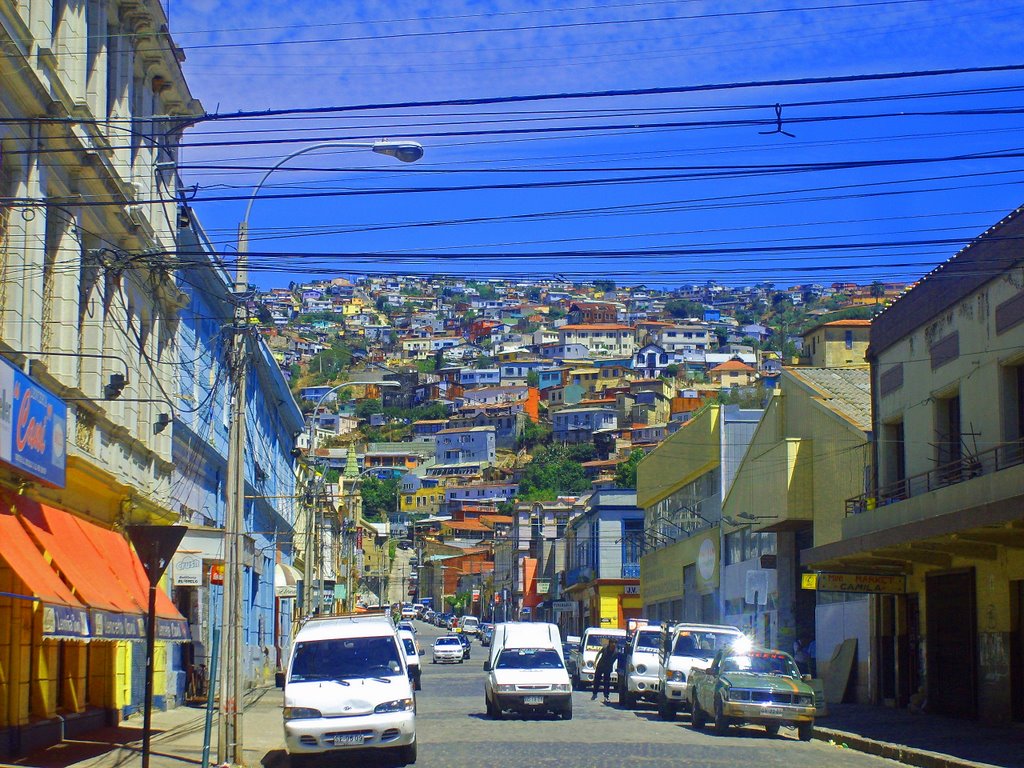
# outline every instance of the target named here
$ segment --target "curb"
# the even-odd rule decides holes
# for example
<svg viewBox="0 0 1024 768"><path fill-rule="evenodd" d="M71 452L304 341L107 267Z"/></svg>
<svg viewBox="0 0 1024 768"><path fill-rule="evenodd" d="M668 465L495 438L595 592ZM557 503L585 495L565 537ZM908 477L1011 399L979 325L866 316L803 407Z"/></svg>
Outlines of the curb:
<svg viewBox="0 0 1024 768"><path fill-rule="evenodd" d="M975 762L961 759L949 755L867 738L858 734L821 727L814 727L813 739L832 743L861 752L889 759L920 768L998 768L988 763Z"/></svg>

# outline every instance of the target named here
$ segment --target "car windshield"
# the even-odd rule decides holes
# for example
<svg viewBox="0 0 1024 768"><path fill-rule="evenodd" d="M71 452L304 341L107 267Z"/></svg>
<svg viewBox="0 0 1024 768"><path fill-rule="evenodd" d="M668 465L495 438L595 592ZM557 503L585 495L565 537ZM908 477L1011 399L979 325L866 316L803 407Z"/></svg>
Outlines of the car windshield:
<svg viewBox="0 0 1024 768"><path fill-rule="evenodd" d="M705 659L712 659L718 651L734 642L737 636L735 633L730 633L703 631L682 631L677 638L672 652L672 656L681 656Z"/></svg>
<svg viewBox="0 0 1024 768"><path fill-rule="evenodd" d="M460 646L461 648L461 643L459 639L454 637L449 638L440 638L435 641L435 646Z"/></svg>
<svg viewBox="0 0 1024 768"><path fill-rule="evenodd" d="M586 639L586 651L596 651L607 645L610 641L614 641L618 644L624 643L624 638L620 636L611 635L589 634Z"/></svg>
<svg viewBox="0 0 1024 768"><path fill-rule="evenodd" d="M634 648L636 652L647 653L656 653L660 650L662 633L659 631L640 631L636 639Z"/></svg>
<svg viewBox="0 0 1024 768"><path fill-rule="evenodd" d="M501 652L496 665L496 669L564 669L562 661L557 651L550 649L508 649Z"/></svg>
<svg viewBox="0 0 1024 768"><path fill-rule="evenodd" d="M720 672L744 672L753 674L776 675L794 677L799 677L800 673L792 659L786 654L775 652L753 652L749 654L725 656L720 664Z"/></svg>
<svg viewBox="0 0 1024 768"><path fill-rule="evenodd" d="M402 638L402 641L405 648L407 655L416 655L415 645L412 639L408 638Z"/></svg>
<svg viewBox="0 0 1024 768"><path fill-rule="evenodd" d="M300 642L295 646L291 675L291 681L328 680L339 680L370 677L389 677L403 674L403 668L399 656L399 650L392 636L377 637L362 637Z"/></svg>

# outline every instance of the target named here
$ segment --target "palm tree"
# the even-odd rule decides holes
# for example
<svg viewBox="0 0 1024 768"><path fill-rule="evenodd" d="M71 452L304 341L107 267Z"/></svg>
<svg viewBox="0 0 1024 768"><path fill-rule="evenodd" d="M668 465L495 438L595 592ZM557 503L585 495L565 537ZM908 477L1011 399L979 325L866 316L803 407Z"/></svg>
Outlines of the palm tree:
<svg viewBox="0 0 1024 768"><path fill-rule="evenodd" d="M878 304L880 299L885 296L885 289L882 282L875 280L870 287L870 295L875 299L875 303Z"/></svg>

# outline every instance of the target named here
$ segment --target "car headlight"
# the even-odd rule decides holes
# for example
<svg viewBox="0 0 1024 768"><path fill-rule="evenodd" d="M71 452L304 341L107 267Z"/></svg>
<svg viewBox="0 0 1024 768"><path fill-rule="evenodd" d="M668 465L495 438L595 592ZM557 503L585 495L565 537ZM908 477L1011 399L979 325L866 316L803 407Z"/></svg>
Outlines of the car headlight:
<svg viewBox="0 0 1024 768"><path fill-rule="evenodd" d="M497 692L502 693L513 692L516 690L516 686L513 684L498 684L496 687Z"/></svg>
<svg viewBox="0 0 1024 768"><path fill-rule="evenodd" d="M645 674L647 670L647 669L646 665L642 664L640 664L635 667L635 671L639 674Z"/></svg>
<svg viewBox="0 0 1024 768"><path fill-rule="evenodd" d="M814 699L813 695L797 695L797 704L801 706L812 706L814 703Z"/></svg>
<svg viewBox="0 0 1024 768"><path fill-rule="evenodd" d="M681 671L670 671L668 675L668 679L673 682L685 682L685 674Z"/></svg>
<svg viewBox="0 0 1024 768"><path fill-rule="evenodd" d="M593 668L595 663L591 660L587 660L584 665L584 668L589 669Z"/></svg>
<svg viewBox="0 0 1024 768"><path fill-rule="evenodd" d="M290 707L286 706L283 710L283 714L284 720L307 719L316 719L322 717L322 713L316 709L305 707Z"/></svg>
<svg viewBox="0 0 1024 768"><path fill-rule="evenodd" d="M378 714L382 713L408 711L413 710L415 701L411 698L404 698L381 703L374 708L374 713Z"/></svg>
<svg viewBox="0 0 1024 768"><path fill-rule="evenodd" d="M553 684L552 687L552 691L557 692L570 692L572 689L570 684Z"/></svg>

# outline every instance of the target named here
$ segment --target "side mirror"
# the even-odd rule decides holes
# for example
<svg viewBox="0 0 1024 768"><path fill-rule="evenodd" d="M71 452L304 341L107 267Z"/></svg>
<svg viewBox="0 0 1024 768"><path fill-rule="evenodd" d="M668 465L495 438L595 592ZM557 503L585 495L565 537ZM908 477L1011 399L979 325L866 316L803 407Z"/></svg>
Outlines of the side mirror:
<svg viewBox="0 0 1024 768"><path fill-rule="evenodd" d="M422 649L419 650L419 655L421 656L425 655L425 651Z"/></svg>
<svg viewBox="0 0 1024 768"><path fill-rule="evenodd" d="M801 680L806 683L811 683L813 679L812 675L808 674L805 674L801 675Z"/></svg>
<svg viewBox="0 0 1024 768"><path fill-rule="evenodd" d="M487 672L491 671L491 665L489 660L484 662L483 667L483 671Z"/></svg>
<svg viewBox="0 0 1024 768"><path fill-rule="evenodd" d="M282 689L285 687L285 672L281 671L277 671L275 674L275 687Z"/></svg>

